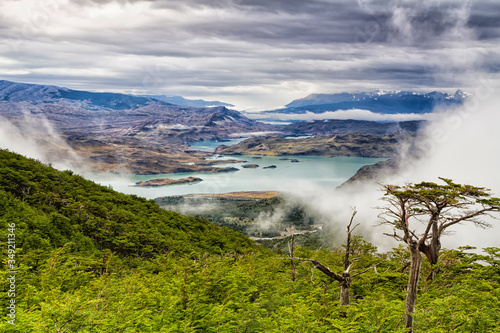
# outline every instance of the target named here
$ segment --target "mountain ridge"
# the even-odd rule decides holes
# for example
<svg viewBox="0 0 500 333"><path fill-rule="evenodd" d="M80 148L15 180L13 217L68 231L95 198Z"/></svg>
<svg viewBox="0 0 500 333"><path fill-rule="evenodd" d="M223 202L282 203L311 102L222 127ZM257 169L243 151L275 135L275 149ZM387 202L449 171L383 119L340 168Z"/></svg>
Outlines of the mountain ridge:
<svg viewBox="0 0 500 333"><path fill-rule="evenodd" d="M188 99L181 96L177 96L155 95L137 95L142 97L153 98L159 100L176 105L182 106L201 107L212 107L219 106L234 107L234 105L232 104L219 101L208 101L201 99Z"/></svg>
<svg viewBox="0 0 500 333"><path fill-rule="evenodd" d="M329 111L356 109L368 110L377 113L393 114L398 113L428 113L433 111L437 107L447 107L457 105L461 105L465 100L467 95L460 90L457 90L454 95L435 91L427 93L420 93L408 91L388 92L376 92L370 93L366 92L352 93L324 94L312 94L303 98L295 100L287 104L285 108L266 111L263 113L281 113L288 114L312 112L313 113L321 113Z"/></svg>
<svg viewBox="0 0 500 333"><path fill-rule="evenodd" d="M76 90L52 85L42 85L26 83L21 83L4 80L0 80L0 101L19 102L29 102L35 104L53 103L56 101L60 104L77 107L80 107L91 110L99 110L103 109L112 110L118 110L133 109L155 103L165 105L172 105L172 104L151 98L120 93L98 92L92 92L80 90Z"/></svg>

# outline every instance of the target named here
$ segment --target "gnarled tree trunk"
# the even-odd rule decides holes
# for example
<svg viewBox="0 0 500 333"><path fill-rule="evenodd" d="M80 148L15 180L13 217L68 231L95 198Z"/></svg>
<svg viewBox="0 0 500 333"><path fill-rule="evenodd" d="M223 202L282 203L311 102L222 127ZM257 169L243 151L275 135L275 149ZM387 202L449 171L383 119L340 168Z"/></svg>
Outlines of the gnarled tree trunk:
<svg viewBox="0 0 500 333"><path fill-rule="evenodd" d="M433 279L436 273L435 266L439 260L439 256L441 248L440 238L440 234L438 226L438 220L439 216L434 213L429 222L431 225L430 232L431 230L430 237L430 241L427 245L424 241L419 244L419 248L420 252L424 253L428 260L431 265L431 272L425 280Z"/></svg>
<svg viewBox="0 0 500 333"><path fill-rule="evenodd" d="M413 332L413 316L416 302L418 287L421 265L421 255L417 244L418 243L414 242L409 245L411 256L410 272L407 289L405 309L405 327L408 328L408 332Z"/></svg>
<svg viewBox="0 0 500 333"><path fill-rule="evenodd" d="M350 297L351 277L350 272L346 271L344 271L342 275L343 280L341 283L341 305L349 305L350 303Z"/></svg>

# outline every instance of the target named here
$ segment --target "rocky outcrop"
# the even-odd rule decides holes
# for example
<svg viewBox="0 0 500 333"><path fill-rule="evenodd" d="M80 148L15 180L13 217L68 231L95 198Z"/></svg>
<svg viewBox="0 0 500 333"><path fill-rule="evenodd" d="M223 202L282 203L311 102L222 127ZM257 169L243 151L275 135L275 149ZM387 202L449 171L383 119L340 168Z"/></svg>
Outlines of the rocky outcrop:
<svg viewBox="0 0 500 333"><path fill-rule="evenodd" d="M388 176L393 175L398 171L399 167L399 163L397 159L389 159L370 165L366 165L362 167L349 179L339 186L339 188L343 188L348 187L355 184L365 182L383 182Z"/></svg>

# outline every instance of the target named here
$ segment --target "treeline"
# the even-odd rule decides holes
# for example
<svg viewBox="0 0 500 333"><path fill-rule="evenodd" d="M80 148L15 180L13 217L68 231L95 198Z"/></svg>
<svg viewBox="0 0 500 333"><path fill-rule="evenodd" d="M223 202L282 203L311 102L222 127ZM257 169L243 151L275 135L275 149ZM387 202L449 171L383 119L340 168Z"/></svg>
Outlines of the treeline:
<svg viewBox="0 0 500 333"><path fill-rule="evenodd" d="M405 299L409 270L410 255L407 247L401 246L386 253L379 253L376 247L355 235L349 249L353 272L367 271L352 280L350 306L340 306L340 283L321 273L310 261L294 261L293 280L291 260L284 254L277 254L258 246L240 233L214 225L202 218L188 217L160 209L153 201L118 193L65 171L61 172L37 162L6 151L0 151L0 224L4 269L2 278L3 288L0 292L1 311L0 332L317 332L405 332L404 323ZM456 250L441 249L439 264L433 265L423 260L420 274L424 277L438 271L433 279L421 279L414 316L416 332L497 332L500 321L500 248L486 248L482 254L476 254L467 247ZM9 296L7 239L9 224L15 224L16 254L16 325L9 324L8 309ZM339 244L335 250L295 247L294 258L313 258L335 272L343 272L345 249Z"/></svg>

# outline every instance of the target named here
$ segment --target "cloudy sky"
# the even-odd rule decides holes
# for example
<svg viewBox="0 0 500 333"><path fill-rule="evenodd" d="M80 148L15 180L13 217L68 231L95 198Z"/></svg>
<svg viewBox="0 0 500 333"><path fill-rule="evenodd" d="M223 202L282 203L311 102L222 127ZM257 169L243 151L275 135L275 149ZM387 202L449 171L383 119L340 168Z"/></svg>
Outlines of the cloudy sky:
<svg viewBox="0 0 500 333"><path fill-rule="evenodd" d="M247 110L271 109L312 93L324 93L384 90L453 91L457 89L473 89L478 78L500 72L500 4L498 0L457 1L308 0L1 0L0 5L0 79L43 84L50 84L85 90L175 95L225 101Z"/></svg>

